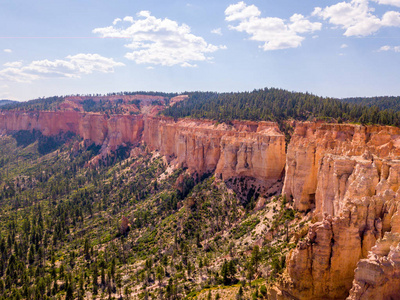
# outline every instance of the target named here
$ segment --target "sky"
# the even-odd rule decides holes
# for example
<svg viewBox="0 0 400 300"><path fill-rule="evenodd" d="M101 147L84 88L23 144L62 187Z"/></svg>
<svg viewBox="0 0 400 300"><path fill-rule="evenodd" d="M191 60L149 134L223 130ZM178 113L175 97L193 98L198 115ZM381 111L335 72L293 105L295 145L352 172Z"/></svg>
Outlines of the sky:
<svg viewBox="0 0 400 300"><path fill-rule="evenodd" d="M124 91L159 91L168 92L205 91L234 92L273 87L331 97L380 96L400 96L400 0L313 0L248 0L244 1L174 0L165 1L145 0L0 0L0 99L26 100L56 95L87 94L100 94Z"/></svg>

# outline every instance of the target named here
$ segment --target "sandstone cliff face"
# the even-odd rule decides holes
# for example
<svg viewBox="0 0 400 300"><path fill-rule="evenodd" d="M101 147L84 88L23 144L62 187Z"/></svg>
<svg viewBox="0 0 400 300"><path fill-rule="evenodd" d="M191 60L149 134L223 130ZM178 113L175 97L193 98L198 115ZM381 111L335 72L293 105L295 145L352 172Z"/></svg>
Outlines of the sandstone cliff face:
<svg viewBox="0 0 400 300"><path fill-rule="evenodd" d="M350 125L312 123L306 122L297 124L287 151L286 178L283 190L284 194L294 199L295 208L301 211L306 211L314 207L318 180L317 176L322 157L327 154L333 154L343 156L359 156L363 154L367 151L377 157L389 159L398 157L400 153L400 129L394 127Z"/></svg>
<svg viewBox="0 0 400 300"><path fill-rule="evenodd" d="M66 112L33 112L11 111L0 112L0 129L5 132L23 130L31 130L35 129L40 131L45 135L55 135L61 132L65 132L70 131L81 136L85 140L89 140L98 144L106 143L108 147L115 150L120 145L124 143L136 143L140 141L141 135L143 128L143 117L140 115L136 116L124 115L114 115L108 118L104 115L92 113Z"/></svg>
<svg viewBox="0 0 400 300"><path fill-rule="evenodd" d="M192 171L201 174L209 172L214 172L225 180L235 177L251 177L266 182L274 182L281 178L285 163L285 150L284 137L274 123L260 122L235 122L231 125L221 124L217 125L213 122L207 121L182 120L175 122L170 119L146 117L143 138L151 150L159 150L161 154L176 159L181 166L187 167Z"/></svg>
<svg viewBox="0 0 400 300"><path fill-rule="evenodd" d="M364 259L359 262L355 271L355 277L352 288L350 291L349 300L363 299L395 299L399 298L400 292L400 236L397 234L392 234L386 233L383 239L378 242L376 246L373 247L367 259Z"/></svg>
<svg viewBox="0 0 400 300"><path fill-rule="evenodd" d="M400 164L398 160L399 150L400 132L399 128L374 126L368 127L353 125L333 125L302 123L297 126L288 149L285 181L283 192L292 199L296 208L303 211L315 208L313 215L316 222L310 226L308 234L287 257L287 269L290 279L283 289L287 294L300 299L345 299L353 285L354 271L359 261L351 299L359 299L356 292L366 288L364 277L369 267L376 262L359 260L367 257L375 244L380 242L385 233L400 234L398 203L399 198L397 193L399 186ZM385 275L376 280L384 282Z"/></svg>
<svg viewBox="0 0 400 300"><path fill-rule="evenodd" d="M285 145L284 138L275 123L261 122L233 122L232 125L222 124L218 125L210 121L181 120L176 122L170 118L153 117L149 115L113 115L109 117L103 114L93 113L82 113L74 111L54 112L34 112L6 111L0 113L0 129L4 131L29 130L35 129L40 131L45 135L54 135L64 131L70 131L79 135L84 139L103 146L102 153L106 154L110 150L114 150L120 145L128 143L135 144L143 140L151 150L158 150L163 155L167 156L177 164L199 174L215 172L225 180L234 177L250 177L258 180L265 184L272 184L281 178L285 163Z"/></svg>

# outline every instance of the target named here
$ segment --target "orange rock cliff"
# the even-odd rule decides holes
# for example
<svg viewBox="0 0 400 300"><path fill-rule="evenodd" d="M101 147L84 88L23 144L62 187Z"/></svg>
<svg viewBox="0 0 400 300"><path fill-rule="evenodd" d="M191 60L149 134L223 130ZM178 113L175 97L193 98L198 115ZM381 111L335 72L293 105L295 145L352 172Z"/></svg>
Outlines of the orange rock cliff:
<svg viewBox="0 0 400 300"><path fill-rule="evenodd" d="M270 298L281 299L360 299L397 299L400 292L398 275L400 274L399 254L400 214L399 206L400 168L400 128L379 126L341 125L333 124L298 123L287 150L286 165L286 176L282 193L292 200L296 209L302 211L312 210L316 222L311 224L307 234L287 256L287 273L289 279L280 285L281 291Z"/></svg>
<svg viewBox="0 0 400 300"><path fill-rule="evenodd" d="M53 135L63 131L70 131L111 150L122 144L144 142L150 150L158 151L172 162L199 174L214 172L224 180L239 177L254 178L267 187L271 186L284 176L283 194L292 202L296 210L313 215L314 222L310 224L308 232L287 256L287 280L280 282L279 291L271 294L271 298L280 299L388 299L400 293L400 205L398 192L400 185L400 128L391 127L299 122L295 124L295 129L285 154L285 138L274 122L233 122L229 125L212 122L186 119L175 121L171 119L146 115L115 115L107 116L95 113L84 113L75 111L45 112L1 111L0 116L0 131L5 132L20 130L39 130L45 135Z"/></svg>

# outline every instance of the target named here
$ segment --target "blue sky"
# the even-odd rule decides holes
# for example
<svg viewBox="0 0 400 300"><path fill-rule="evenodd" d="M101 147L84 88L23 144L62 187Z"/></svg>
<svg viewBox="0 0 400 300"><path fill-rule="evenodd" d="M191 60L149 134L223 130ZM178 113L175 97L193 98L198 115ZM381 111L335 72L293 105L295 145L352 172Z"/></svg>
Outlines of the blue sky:
<svg viewBox="0 0 400 300"><path fill-rule="evenodd" d="M295 0L214 1L96 0L0 0L0 99L26 100L45 96L147 90L173 92L200 90L225 91L241 91L267 87L275 87L333 97L391 95L400 95L400 0L363 0L327 1Z"/></svg>

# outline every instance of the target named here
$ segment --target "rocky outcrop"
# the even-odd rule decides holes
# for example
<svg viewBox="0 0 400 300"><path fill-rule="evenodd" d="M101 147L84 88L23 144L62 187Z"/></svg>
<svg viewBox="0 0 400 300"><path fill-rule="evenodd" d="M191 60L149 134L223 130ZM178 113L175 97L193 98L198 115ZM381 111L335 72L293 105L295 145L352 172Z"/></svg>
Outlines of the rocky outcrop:
<svg viewBox="0 0 400 300"><path fill-rule="evenodd" d="M366 264L364 260L376 243L388 232L395 234L400 233L398 203L399 197L397 193L399 188L400 162L398 158L399 152L400 128L374 126L344 125L332 125L308 123L302 123L297 125L287 152L286 175L283 192L292 200L295 207L301 211L312 210L315 223L310 225L308 234L287 257L287 271L290 279L282 287L285 295L301 299L344 299L348 296L350 289L360 291L353 286L354 272L359 261L358 272L362 274ZM361 275L356 275L356 286L364 287ZM378 280L386 281L383 277Z"/></svg>
<svg viewBox="0 0 400 300"><path fill-rule="evenodd" d="M400 235L396 234L386 233L383 239L378 241L369 254L368 259L364 259L360 260L355 271L355 278L353 284L348 300L387 299L398 299L400 295Z"/></svg>

